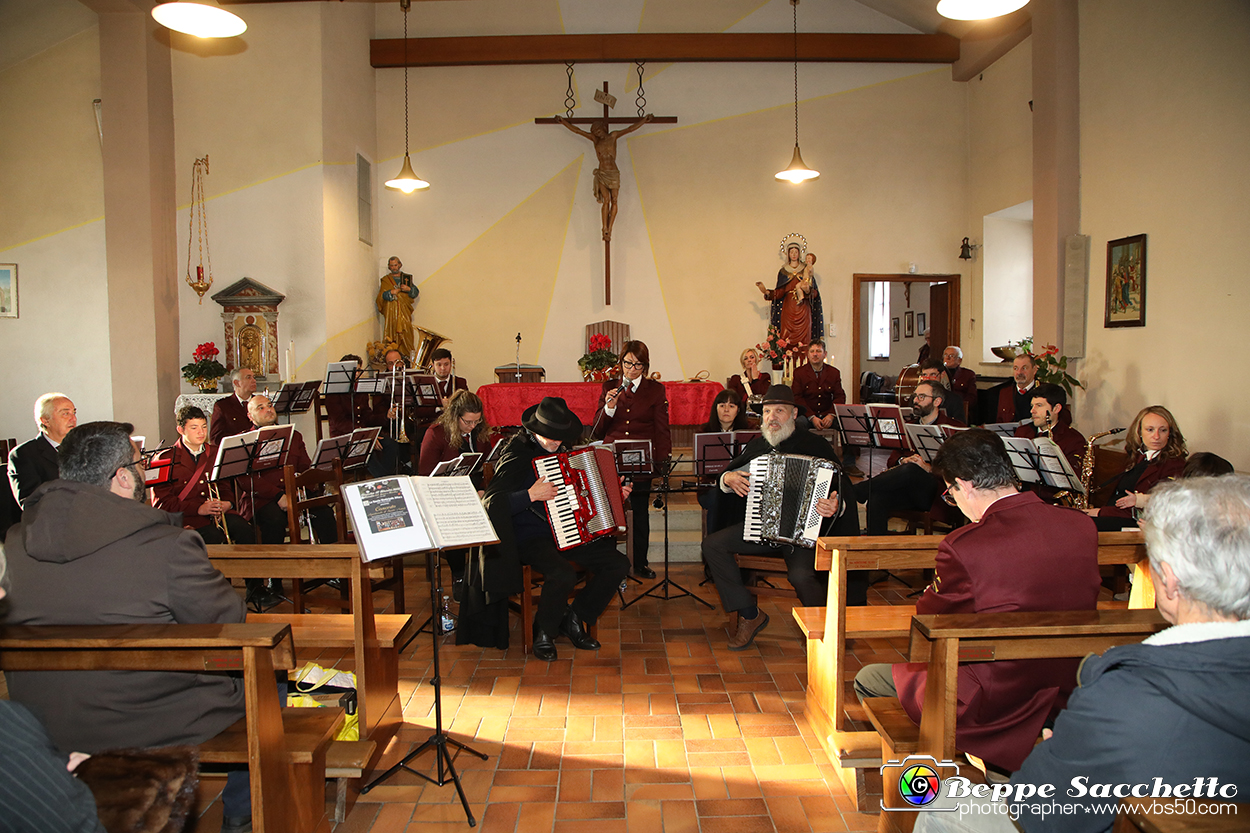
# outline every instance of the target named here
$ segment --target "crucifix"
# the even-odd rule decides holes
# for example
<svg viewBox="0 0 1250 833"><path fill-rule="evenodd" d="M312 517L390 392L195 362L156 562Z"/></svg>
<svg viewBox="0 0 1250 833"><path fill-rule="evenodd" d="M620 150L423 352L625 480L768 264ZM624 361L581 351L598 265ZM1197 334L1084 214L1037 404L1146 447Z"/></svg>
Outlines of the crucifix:
<svg viewBox="0 0 1250 833"><path fill-rule="evenodd" d="M571 131L591 141L594 145L599 165L594 171L593 187L596 199L602 206L602 232L605 254L605 305L610 305L610 246L612 227L615 219L620 185L620 173L616 165L617 139L638 129L648 123L678 123L676 116L662 117L641 113L646 103L640 91L639 117L610 117L610 111L617 99L609 93L609 85L604 81L602 89L595 91L595 100L603 105L603 117L589 117L573 118L571 104L565 117L535 118L535 124L561 124ZM609 130L611 124L630 124L626 128L614 131ZM577 128L576 124L591 124L589 132Z"/></svg>

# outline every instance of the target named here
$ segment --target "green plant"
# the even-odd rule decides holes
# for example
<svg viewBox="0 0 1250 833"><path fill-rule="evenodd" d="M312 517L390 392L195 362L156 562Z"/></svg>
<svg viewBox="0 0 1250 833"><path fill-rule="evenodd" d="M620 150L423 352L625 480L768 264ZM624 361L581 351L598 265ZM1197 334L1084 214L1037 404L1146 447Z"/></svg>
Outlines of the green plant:
<svg viewBox="0 0 1250 833"><path fill-rule="evenodd" d="M588 346L588 352L578 359L578 364L583 373L606 370L615 366L619 360L618 356L611 350L611 338L604 334L595 334L590 339Z"/></svg>
<svg viewBox="0 0 1250 833"><path fill-rule="evenodd" d="M1036 377L1039 382L1061 385L1070 396L1076 387L1085 388L1084 384L1078 379L1067 372L1069 357L1059 354L1056 345L1046 345L1039 350L1035 348L1032 335L1013 344L1021 350L1033 356L1037 367Z"/></svg>
<svg viewBox="0 0 1250 833"><path fill-rule="evenodd" d="M215 381L226 374L226 368L215 359L219 352L212 341L198 345L193 354L193 361L181 367L183 377L193 384L200 384L201 379Z"/></svg>

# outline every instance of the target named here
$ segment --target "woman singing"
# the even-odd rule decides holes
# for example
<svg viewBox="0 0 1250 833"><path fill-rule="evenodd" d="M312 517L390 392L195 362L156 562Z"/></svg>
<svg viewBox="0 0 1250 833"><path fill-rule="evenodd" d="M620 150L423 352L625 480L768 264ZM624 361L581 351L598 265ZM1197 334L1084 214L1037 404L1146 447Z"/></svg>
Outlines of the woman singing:
<svg viewBox="0 0 1250 833"><path fill-rule="evenodd" d="M1184 469L1187 456L1187 447L1183 436L1172 414L1163 406L1156 405L1143 408L1135 418L1127 432L1126 447L1130 457L1125 471L1120 477L1110 503L1106 506L1085 510L1094 518L1099 531L1110 531L1137 526L1134 510L1141 510L1149 499L1148 493L1157 483L1178 478Z"/></svg>
<svg viewBox="0 0 1250 833"><path fill-rule="evenodd" d="M622 347L621 377L604 382L591 436L611 442L620 439L651 439L654 459L657 467L671 455L671 444L668 406L664 384L646 377L649 367L649 350L642 341L627 341ZM648 513L651 477L635 478L630 498L632 511L633 570L637 576L654 579L656 573L648 567L649 520Z"/></svg>

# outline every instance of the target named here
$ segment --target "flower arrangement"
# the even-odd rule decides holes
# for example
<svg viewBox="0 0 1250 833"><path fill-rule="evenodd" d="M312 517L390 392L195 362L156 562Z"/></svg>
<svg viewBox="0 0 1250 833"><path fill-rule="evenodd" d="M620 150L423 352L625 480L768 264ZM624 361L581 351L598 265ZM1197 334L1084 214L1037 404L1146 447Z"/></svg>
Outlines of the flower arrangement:
<svg viewBox="0 0 1250 833"><path fill-rule="evenodd" d="M591 336L588 346L588 352L577 361L585 381L603 381L611 378L620 359L611 349L612 345L610 337L601 333Z"/></svg>
<svg viewBox="0 0 1250 833"><path fill-rule="evenodd" d="M1066 371L1070 357L1059 355L1056 345L1047 345L1039 349L1035 348L1032 336L1022 339L1014 344L1021 353L1028 353L1033 356L1037 367L1036 377L1039 382L1061 385L1070 396L1074 393L1074 387L1084 388L1084 384Z"/></svg>
<svg viewBox="0 0 1250 833"><path fill-rule="evenodd" d="M379 340L366 343L366 365L376 370L386 370L385 356L387 352L394 351L402 352L397 341L391 340Z"/></svg>
<svg viewBox="0 0 1250 833"><path fill-rule="evenodd" d="M775 367L783 363L786 355L793 351L794 347L784 338L780 334L776 326L769 326L765 341L755 346L762 357L771 361Z"/></svg>
<svg viewBox="0 0 1250 833"><path fill-rule="evenodd" d="M206 342L197 346L193 353L193 361L181 367L183 377L190 383L204 392L211 392L217 389L218 380L227 373L226 368L215 359L220 352L215 346L215 342Z"/></svg>

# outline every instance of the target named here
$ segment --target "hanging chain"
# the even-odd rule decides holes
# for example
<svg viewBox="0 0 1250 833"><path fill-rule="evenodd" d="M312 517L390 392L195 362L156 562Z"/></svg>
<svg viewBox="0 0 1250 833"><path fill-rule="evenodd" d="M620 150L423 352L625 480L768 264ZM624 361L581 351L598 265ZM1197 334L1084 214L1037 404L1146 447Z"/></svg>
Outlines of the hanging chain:
<svg viewBox="0 0 1250 833"><path fill-rule="evenodd" d="M574 67L574 62L566 62L566 72L568 79L565 102L566 110L566 118L572 119L574 114L574 108L577 104L573 87Z"/></svg>
<svg viewBox="0 0 1250 833"><path fill-rule="evenodd" d="M188 285L198 294L201 305L204 294L212 286L211 257L208 252L208 240L204 178L209 169L209 156L195 159L193 167L189 221L187 266L185 278ZM198 260L194 278L191 269L191 252L193 245L198 248Z"/></svg>
<svg viewBox="0 0 1250 833"><path fill-rule="evenodd" d="M403 11L403 28L404 38L403 42L404 70L405 138L405 158L409 154L409 111L408 66L408 13L410 6L410 0L399 0Z"/></svg>
<svg viewBox="0 0 1250 833"><path fill-rule="evenodd" d="M794 86L794 113L795 145L798 146L799 132L798 99L797 67L798 55L797 28L797 7L799 0L791 0L793 16Z"/></svg>
<svg viewBox="0 0 1250 833"><path fill-rule="evenodd" d="M637 113L639 117L645 116L646 104L646 95L643 84L645 61L635 61L638 80L637 93L636 97Z"/></svg>

